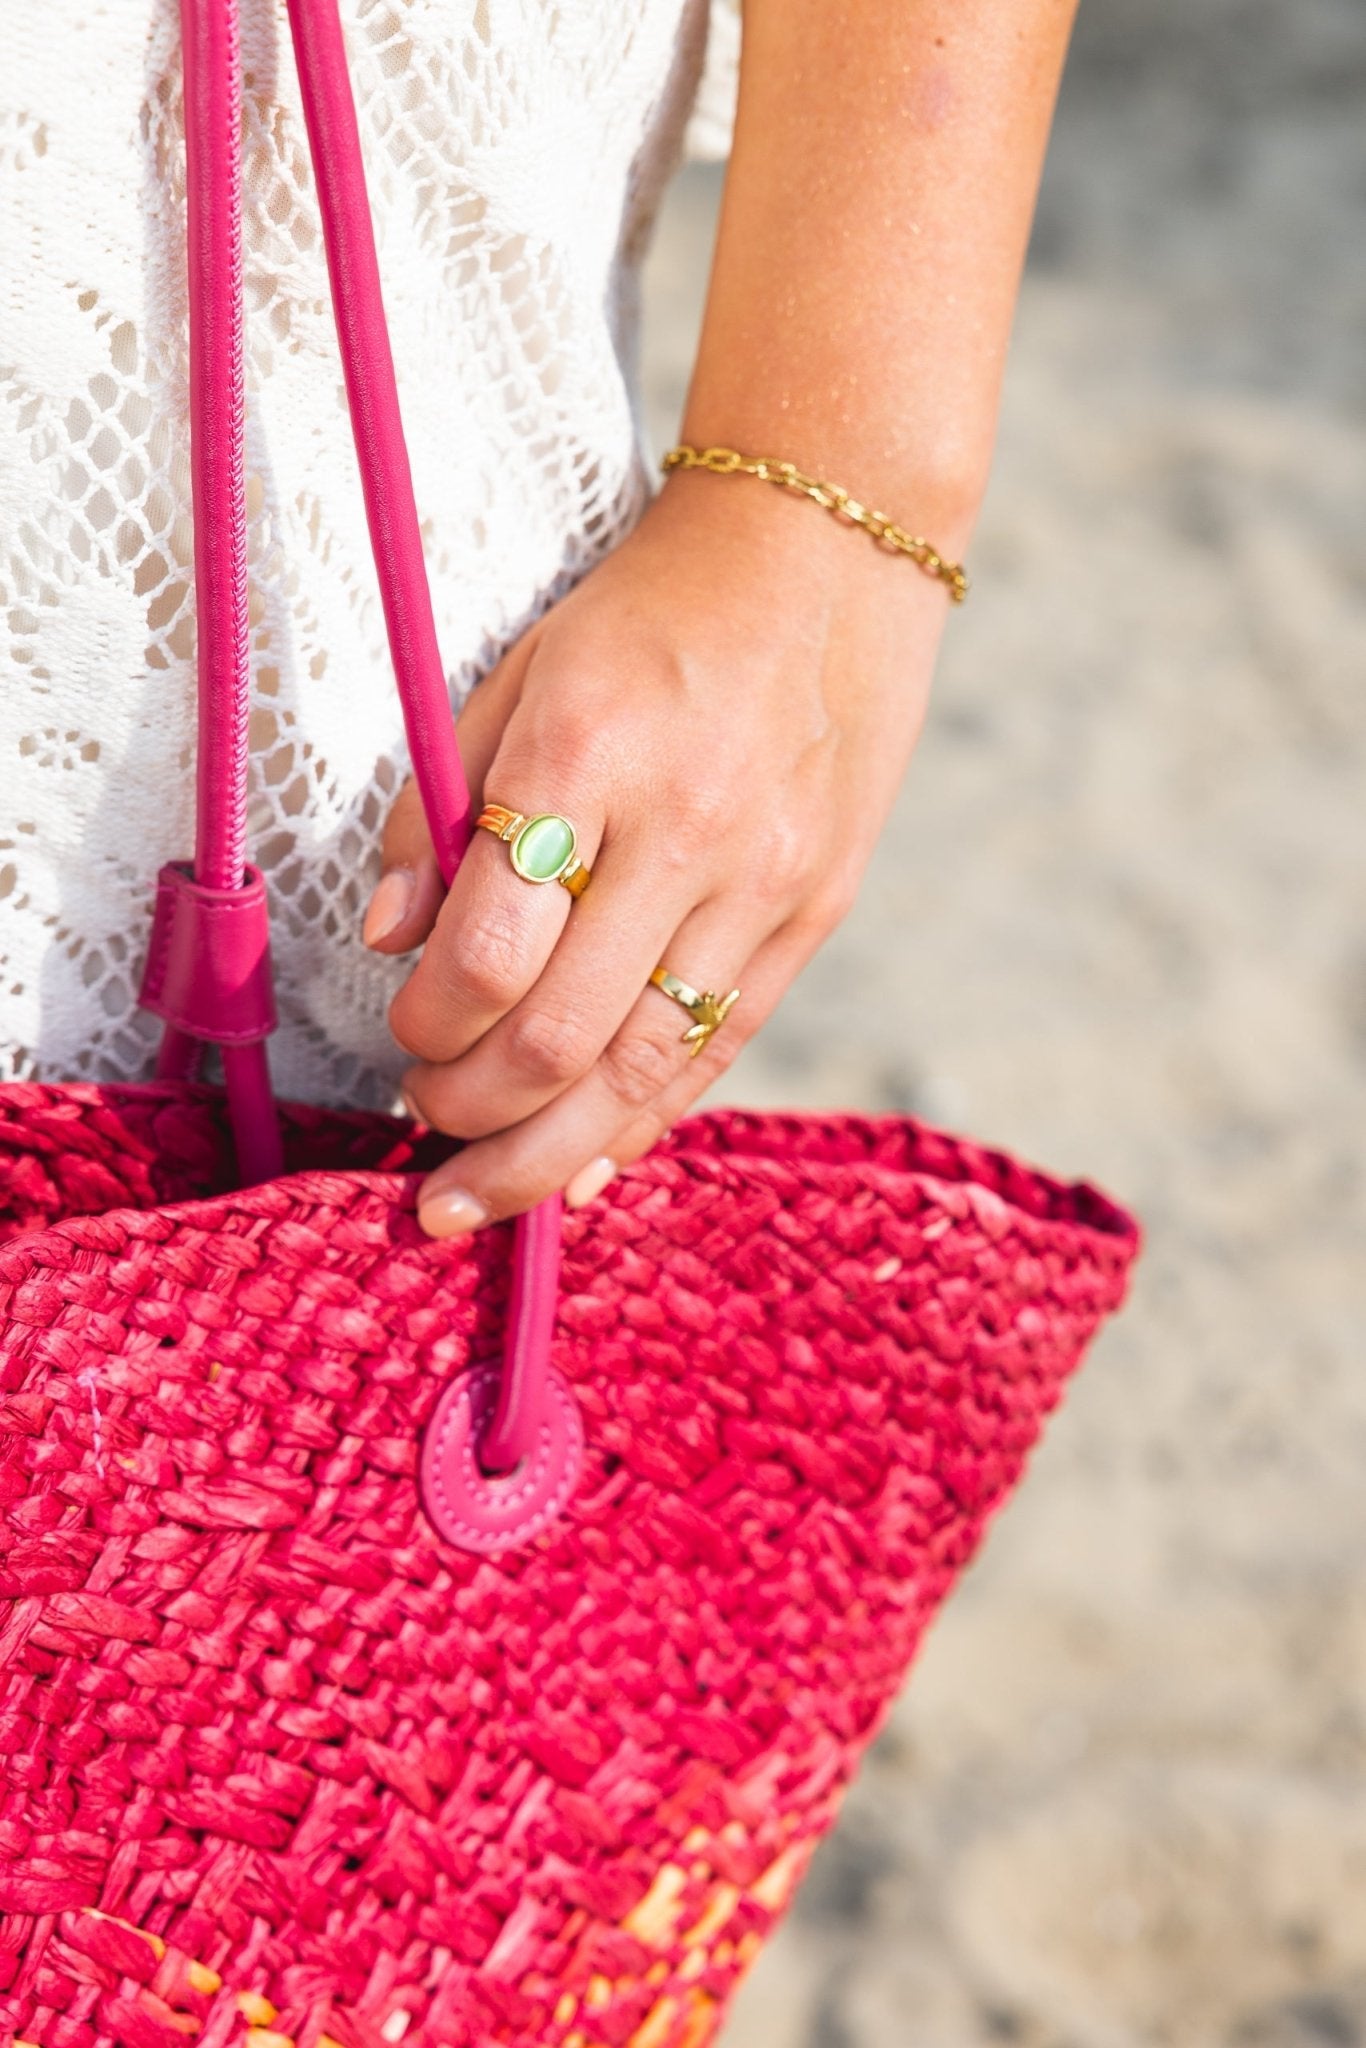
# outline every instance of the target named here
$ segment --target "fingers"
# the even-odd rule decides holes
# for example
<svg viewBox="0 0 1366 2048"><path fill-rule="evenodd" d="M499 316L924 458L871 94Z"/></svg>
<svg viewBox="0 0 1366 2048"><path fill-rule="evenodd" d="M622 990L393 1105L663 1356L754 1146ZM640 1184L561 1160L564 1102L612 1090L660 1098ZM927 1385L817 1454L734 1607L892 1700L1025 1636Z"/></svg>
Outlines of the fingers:
<svg viewBox="0 0 1366 2048"><path fill-rule="evenodd" d="M510 714L484 778L483 797L525 814L554 813L569 820L576 834L575 856L594 872L593 884L577 902L556 882L533 884L514 870L509 848L489 832L476 832L411 977L390 1006L390 1024L398 1043L428 1067L456 1061L522 1000L541 974L573 908L575 916L606 892L597 871L609 807L616 804L612 777L629 742L609 743L603 722L582 709L582 689L576 721L561 709L563 678L547 655L553 673L539 676Z"/></svg>
<svg viewBox="0 0 1366 2048"><path fill-rule="evenodd" d="M624 1124L603 1151L593 1156L568 1180L564 1192L568 1208L584 1207L606 1188L619 1170L647 1154L694 1105L771 1015L797 974L821 944L826 933L813 927L803 930L793 921L759 949L745 971L743 994L743 1030L734 1033L734 1026L741 1021L739 1004L714 1042L719 1064L702 1058L689 1062L661 1094Z"/></svg>
<svg viewBox="0 0 1366 2048"><path fill-rule="evenodd" d="M594 893L598 876L578 904L557 882L534 884L520 877L512 866L508 847L489 831L477 831L442 906L415 971L390 1005L390 1025L399 1044L427 1067L438 1068L461 1057L518 1004L542 972L572 912L577 913ZM507 775L497 766L490 780L495 799L567 816L575 826L578 856L593 867L603 830L602 814L593 797L556 787L542 793L543 784L524 797L530 777ZM438 1122L435 1105L415 1097L424 1119Z"/></svg>
<svg viewBox="0 0 1366 2048"><path fill-rule="evenodd" d="M430 1235L445 1237L521 1211L563 1187L589 1163L615 1159L621 1138L634 1142L676 1104L684 1105L719 1075L774 1005L787 977L781 954L762 946L757 954L732 901L726 913L709 906L689 916L667 947L668 965L699 989L715 988L722 996L739 982L744 990L732 1013L694 1060L683 1037L693 1024L688 1011L651 985L641 989L621 1025L589 1071L544 1106L506 1129L470 1144L428 1178L419 1196L419 1220Z"/></svg>
<svg viewBox="0 0 1366 2048"><path fill-rule="evenodd" d="M609 842L595 861L591 886L558 921L564 928L524 995L458 1058L419 1065L404 1075L404 1091L420 1119L452 1135L475 1140L518 1123L584 1078L602 1058L621 1060L622 1050L611 1051L669 939L693 907L694 885L686 870L649 863L640 837L627 835ZM502 900L510 885L500 874L493 878ZM525 913L519 899L509 906L519 925ZM634 1055L642 1061L656 1056L641 1046ZM664 1085L666 1068L656 1068L656 1086ZM760 934L755 931L743 941L746 953ZM510 889L528 894L513 876Z"/></svg>
<svg viewBox="0 0 1366 2048"><path fill-rule="evenodd" d="M423 944L433 929L446 892L427 827L416 782L409 777L390 809L381 841L381 876L365 913L362 934L366 946L385 954L400 954ZM467 780L478 805L486 776L519 693L537 632L534 627L472 691L455 724Z"/></svg>

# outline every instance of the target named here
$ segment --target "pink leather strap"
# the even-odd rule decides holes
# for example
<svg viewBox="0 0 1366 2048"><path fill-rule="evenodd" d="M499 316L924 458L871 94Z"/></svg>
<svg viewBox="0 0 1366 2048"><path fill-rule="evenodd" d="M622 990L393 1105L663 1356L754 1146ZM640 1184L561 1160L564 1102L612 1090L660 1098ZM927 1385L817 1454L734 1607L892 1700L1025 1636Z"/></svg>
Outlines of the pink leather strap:
<svg viewBox="0 0 1366 2048"><path fill-rule="evenodd" d="M162 872L142 1001L168 1021L157 1071L178 1078L193 1072L200 1040L220 1044L243 1180L264 1179L283 1170L263 1039L274 1023L262 878L244 864L250 695L243 448L240 102L237 0L181 0L185 85L190 323L190 392L199 686L198 814L193 875L174 865ZM319 191L337 325L370 529L412 761L443 875L449 881L470 837L472 818L437 641L382 299L357 126L335 0L290 0L289 10ZM561 1205L557 1197L518 1222L504 1366L490 1427L479 1449L490 1470L507 1472L531 1456L551 1413L548 1363L558 1281Z"/></svg>
<svg viewBox="0 0 1366 2048"><path fill-rule="evenodd" d="M441 871L449 884L472 831L471 800L455 738L447 683L437 640L383 300L359 136L341 26L334 0L291 0L288 9L316 181L348 402L395 673L400 691L410 754Z"/></svg>
<svg viewBox="0 0 1366 2048"><path fill-rule="evenodd" d="M498 1394L494 1410L479 1445L479 1461L486 1473L510 1472L531 1455L539 1439L547 1411L547 1373L559 1285L563 1204L558 1193L520 1217L515 1228L512 1282Z"/></svg>
<svg viewBox="0 0 1366 2048"><path fill-rule="evenodd" d="M322 218L336 323L375 559L413 766L442 873L449 882L472 833L471 799L456 744L444 668L440 658L385 314L358 128L336 0L287 0ZM557 1196L519 1220L514 1237L514 1275L499 1394L491 1424L479 1448L480 1461L491 1471L508 1471L531 1456L550 1414L548 1368L559 1273L562 1204Z"/></svg>
<svg viewBox="0 0 1366 2048"><path fill-rule="evenodd" d="M195 869L197 879L212 890L235 889L244 867L249 684L245 487L243 457L244 387L242 313L240 126L240 62L236 0L181 0L186 143L190 409L199 703Z"/></svg>
<svg viewBox="0 0 1366 2048"><path fill-rule="evenodd" d="M242 1180L268 1179L282 1171L282 1151L264 1046L264 1032L273 1022L263 886L248 877L244 859L250 695L244 471L239 42L237 0L181 0L186 144L191 454L197 631L198 710L196 841L192 883L172 869L162 875L141 1001L168 1020L157 1067L160 1076L188 1076L196 1067L200 1041L219 1042ZM228 908L240 891L241 909Z"/></svg>

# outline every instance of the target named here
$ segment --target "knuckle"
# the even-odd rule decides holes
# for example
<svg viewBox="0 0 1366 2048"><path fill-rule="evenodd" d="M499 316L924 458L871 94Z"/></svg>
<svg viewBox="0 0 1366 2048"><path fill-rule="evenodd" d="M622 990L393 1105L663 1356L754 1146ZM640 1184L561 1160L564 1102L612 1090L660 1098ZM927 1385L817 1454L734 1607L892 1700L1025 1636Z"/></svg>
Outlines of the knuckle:
<svg viewBox="0 0 1366 2048"><path fill-rule="evenodd" d="M405 1085L404 1092L405 1099L418 1120L433 1130L455 1137L468 1137L470 1133L457 1127L459 1121L443 1098L440 1090L421 1080L410 1077Z"/></svg>
<svg viewBox="0 0 1366 2048"><path fill-rule="evenodd" d="M792 904L808 893L818 877L808 828L797 819L781 815L768 822L764 833L765 854L755 873L755 883L761 899L772 904Z"/></svg>
<svg viewBox="0 0 1366 2048"><path fill-rule="evenodd" d="M528 936L522 919L512 906L489 905L461 924L443 949L442 976L444 992L458 1002L473 1005L481 1011L504 1011L522 994L529 976Z"/></svg>
<svg viewBox="0 0 1366 2048"><path fill-rule="evenodd" d="M557 714L553 729L547 736L546 758L552 766L555 785L572 789L592 789L600 783L608 755L604 735L610 720L597 714L587 702L567 702Z"/></svg>
<svg viewBox="0 0 1366 2048"><path fill-rule="evenodd" d="M516 733L508 749L501 751L490 772L489 783L514 791L538 808L555 807L558 792L593 790L601 785L611 757L606 735L612 721L605 713L599 716L583 692L566 679L551 705L536 714L530 726Z"/></svg>
<svg viewBox="0 0 1366 2048"><path fill-rule="evenodd" d="M704 846L723 830L736 809L731 793L706 779L696 779L688 782L676 796L676 829L690 849Z"/></svg>
<svg viewBox="0 0 1366 2048"><path fill-rule="evenodd" d="M519 999L532 979L528 937L514 909L493 905L437 929L413 974L392 1000L389 1013L390 1027L399 1046L418 1060L443 1063L458 1054L485 1026L490 1016L503 1016Z"/></svg>
<svg viewBox="0 0 1366 2048"><path fill-rule="evenodd" d="M700 1094L729 1069L741 1049L754 1034L758 1024L742 1024L737 1016L728 1019L724 1029L712 1038L695 1061L694 1095Z"/></svg>
<svg viewBox="0 0 1366 2048"><path fill-rule="evenodd" d="M404 1076L403 1097L418 1119L433 1130L468 1143L494 1135L509 1120L503 1100L493 1100L475 1085L459 1063L447 1066L431 1066Z"/></svg>
<svg viewBox="0 0 1366 2048"><path fill-rule="evenodd" d="M854 908L859 892L860 876L855 872L839 867L815 879L805 908L808 922L821 937L828 936L845 920Z"/></svg>
<svg viewBox="0 0 1366 2048"><path fill-rule="evenodd" d="M415 1059L424 1062L436 1062L447 1056L449 1031L443 1031L440 1005L433 1002L425 988L410 980L392 999L388 1015L389 1028L399 1048Z"/></svg>
<svg viewBox="0 0 1366 2048"><path fill-rule="evenodd" d="M601 1056L601 1064L607 1084L616 1098L630 1108L642 1108L660 1094L677 1075L679 1047L674 1039L667 1042L635 1032L621 1034L610 1042Z"/></svg>
<svg viewBox="0 0 1366 2048"><path fill-rule="evenodd" d="M789 895L800 895L814 884L819 870L808 829L793 817L783 817L772 835L772 868L776 882Z"/></svg>
<svg viewBox="0 0 1366 2048"><path fill-rule="evenodd" d="M564 1088L590 1068L597 1048L587 1021L576 1016L539 1007L529 1007L510 1018L507 1027L507 1051L510 1062L524 1079L541 1088Z"/></svg>
<svg viewBox="0 0 1366 2048"><path fill-rule="evenodd" d="M651 815L660 822L667 821L664 830L654 827L635 842L635 850L661 890L673 896L696 888L699 876L715 876L724 870L729 847L733 849L744 808L734 796L709 785L705 789L675 781L659 799Z"/></svg>

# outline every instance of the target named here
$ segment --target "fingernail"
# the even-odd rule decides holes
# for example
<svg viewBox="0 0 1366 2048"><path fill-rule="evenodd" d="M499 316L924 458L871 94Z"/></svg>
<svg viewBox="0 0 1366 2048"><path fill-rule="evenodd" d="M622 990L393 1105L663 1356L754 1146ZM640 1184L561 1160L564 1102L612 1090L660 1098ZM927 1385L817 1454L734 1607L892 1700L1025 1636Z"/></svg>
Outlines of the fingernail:
<svg viewBox="0 0 1366 2048"><path fill-rule="evenodd" d="M564 1198L567 1207L575 1208L585 1205L596 1197L618 1172L617 1162L608 1155L600 1155L583 1168L570 1180L565 1189Z"/></svg>
<svg viewBox="0 0 1366 2048"><path fill-rule="evenodd" d="M425 1124L425 1119L419 1107L414 1098L406 1089L400 1088L399 1092L402 1103L409 1117L416 1123Z"/></svg>
<svg viewBox="0 0 1366 2048"><path fill-rule="evenodd" d="M419 1198L418 1219L423 1231L435 1238L448 1238L475 1230L489 1221L489 1212L483 1203L465 1189L448 1187Z"/></svg>
<svg viewBox="0 0 1366 2048"><path fill-rule="evenodd" d="M402 925L410 912L416 888L416 878L412 870L404 867L395 867L383 875L374 892L364 918L362 935L365 945L372 947L390 935Z"/></svg>

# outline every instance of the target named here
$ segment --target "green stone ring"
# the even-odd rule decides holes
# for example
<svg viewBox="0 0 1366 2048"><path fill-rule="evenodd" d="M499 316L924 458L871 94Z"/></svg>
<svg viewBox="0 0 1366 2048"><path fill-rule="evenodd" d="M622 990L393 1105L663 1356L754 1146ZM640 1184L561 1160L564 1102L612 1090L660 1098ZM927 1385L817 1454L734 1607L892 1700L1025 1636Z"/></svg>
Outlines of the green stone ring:
<svg viewBox="0 0 1366 2048"><path fill-rule="evenodd" d="M476 826L490 831L508 845L512 867L522 879L535 883L558 882L577 898L590 880L590 871L576 856L576 832L568 820L554 813L526 815L497 804L487 804L476 819Z"/></svg>

